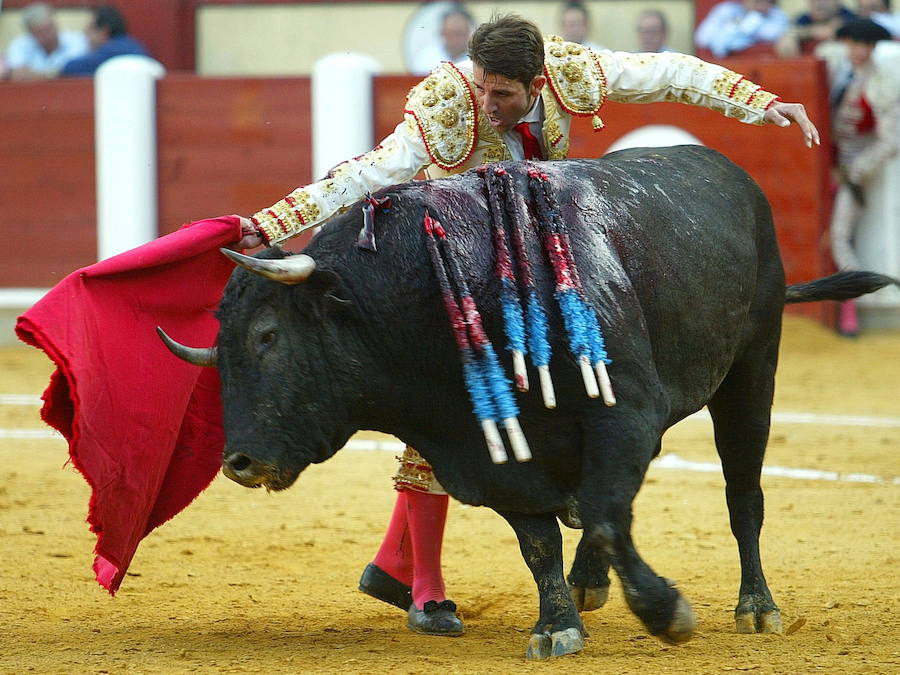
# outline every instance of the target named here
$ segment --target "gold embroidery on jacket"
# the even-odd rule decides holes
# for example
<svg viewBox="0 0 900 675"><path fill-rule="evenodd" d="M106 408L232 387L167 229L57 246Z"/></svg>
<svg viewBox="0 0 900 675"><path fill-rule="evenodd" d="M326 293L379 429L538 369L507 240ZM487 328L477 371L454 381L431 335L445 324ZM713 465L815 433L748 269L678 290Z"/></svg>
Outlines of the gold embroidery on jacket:
<svg viewBox="0 0 900 675"><path fill-rule="evenodd" d="M729 70L725 70L717 77L713 84L713 89L717 94L731 99L734 88L743 77L737 73Z"/></svg>
<svg viewBox="0 0 900 675"><path fill-rule="evenodd" d="M576 44L563 42L561 38L553 36L545 44L545 73L548 79L548 84L563 110L570 114L580 116L594 116L604 102L607 94L606 77L595 54L589 49Z"/></svg>
<svg viewBox="0 0 900 675"><path fill-rule="evenodd" d="M483 116L479 119L478 130L478 140L477 151L482 153L482 163L489 163L508 160L513 158L500 134L495 128L490 125L489 120Z"/></svg>
<svg viewBox="0 0 900 675"><path fill-rule="evenodd" d="M739 74L729 70L724 70L716 79L713 84L713 89L716 93L734 103L747 106L754 110L766 110L779 96L764 90L756 84ZM747 118L747 111L739 107L728 112L729 116L740 120Z"/></svg>
<svg viewBox="0 0 900 675"><path fill-rule="evenodd" d="M308 185L294 191L271 207L255 214L252 219L263 231L269 241L278 241L298 233L307 227L307 223L314 222L319 218L321 211L309 192ZM329 188L332 181L326 180L321 183L323 189Z"/></svg>
<svg viewBox="0 0 900 675"><path fill-rule="evenodd" d="M400 464L394 478L395 489L399 490L406 489L433 494L446 494L439 482L434 478L432 466L412 447L406 446L403 455L397 458Z"/></svg>
<svg viewBox="0 0 900 675"><path fill-rule="evenodd" d="M422 138L431 160L441 168L448 171L460 166L468 160L474 150L478 117L474 94L467 78L451 63L443 63L424 80L413 88L407 96L406 114L413 119Z"/></svg>
<svg viewBox="0 0 900 675"><path fill-rule="evenodd" d="M547 154L547 159L552 160L567 158L570 144L568 137L563 135L560 122L563 114L554 95L546 89L541 93L544 106L544 114L543 139Z"/></svg>

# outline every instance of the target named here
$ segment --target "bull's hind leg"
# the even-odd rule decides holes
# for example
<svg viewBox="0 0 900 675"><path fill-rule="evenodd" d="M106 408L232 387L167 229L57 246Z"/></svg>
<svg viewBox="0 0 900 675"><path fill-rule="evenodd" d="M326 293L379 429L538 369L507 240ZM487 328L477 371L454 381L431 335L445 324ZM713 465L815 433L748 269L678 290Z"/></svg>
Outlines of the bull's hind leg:
<svg viewBox="0 0 900 675"><path fill-rule="evenodd" d="M509 522L516 534L524 560L531 571L538 588L540 603L539 618L533 629L527 652L527 659L541 659L579 652L583 649L584 630L580 617L570 595L563 575L562 558L562 538L554 515L526 515L501 512L502 516Z"/></svg>
<svg viewBox="0 0 900 675"><path fill-rule="evenodd" d="M765 579L760 558L759 539L764 513L764 499L760 481L763 459L768 438L778 344L778 333L776 329L772 343L734 365L708 406L714 423L716 446L722 462L731 529L737 542L742 570L738 604L735 610L736 629L740 633L782 633L780 612L773 599Z"/></svg>
<svg viewBox="0 0 900 675"><path fill-rule="evenodd" d="M637 552L631 536L632 516L632 502L638 491L659 439L658 434L647 421L618 409L616 425L597 424L595 429L586 430L584 476L578 497L578 506L584 530L581 546L593 549L593 555L585 560L601 561L608 560L620 578L627 604L651 634L668 643L682 643L692 637L697 622L689 604L668 580L657 575Z"/></svg>

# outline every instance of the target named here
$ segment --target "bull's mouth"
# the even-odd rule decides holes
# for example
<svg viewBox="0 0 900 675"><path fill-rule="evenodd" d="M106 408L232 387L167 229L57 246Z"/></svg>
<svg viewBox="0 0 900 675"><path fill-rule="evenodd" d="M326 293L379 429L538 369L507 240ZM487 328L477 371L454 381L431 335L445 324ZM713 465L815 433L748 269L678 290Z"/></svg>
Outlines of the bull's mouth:
<svg viewBox="0 0 900 675"><path fill-rule="evenodd" d="M252 461L244 455L233 454L223 461L222 472L228 478L245 487L252 488L264 487L271 491L280 491L289 488L296 480L300 472L281 469L271 464L264 464Z"/></svg>

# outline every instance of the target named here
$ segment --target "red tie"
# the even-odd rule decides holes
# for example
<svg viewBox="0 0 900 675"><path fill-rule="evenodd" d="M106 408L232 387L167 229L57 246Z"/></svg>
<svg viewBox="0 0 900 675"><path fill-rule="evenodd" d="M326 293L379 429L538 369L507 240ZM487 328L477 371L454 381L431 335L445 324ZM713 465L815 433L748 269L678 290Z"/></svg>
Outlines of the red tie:
<svg viewBox="0 0 900 675"><path fill-rule="evenodd" d="M521 135L525 159L535 159L542 160L543 157L538 140L531 132L528 122L520 122L513 127Z"/></svg>

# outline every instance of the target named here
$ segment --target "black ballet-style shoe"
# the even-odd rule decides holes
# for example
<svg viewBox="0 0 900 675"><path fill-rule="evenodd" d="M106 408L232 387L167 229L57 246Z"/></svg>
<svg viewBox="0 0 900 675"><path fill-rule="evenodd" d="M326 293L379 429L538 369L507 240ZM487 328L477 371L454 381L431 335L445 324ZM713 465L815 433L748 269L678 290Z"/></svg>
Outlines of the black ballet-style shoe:
<svg viewBox="0 0 900 675"><path fill-rule="evenodd" d="M369 563L364 570L359 582L359 590L375 598L404 610L408 609L412 603L411 588L391 576L373 563Z"/></svg>
<svg viewBox="0 0 900 675"><path fill-rule="evenodd" d="M439 603L433 600L425 603L423 609L419 609L413 604L409 605L408 616L408 627L415 632L429 635L453 637L463 635L465 628L464 624L456 615L456 604L449 600L445 600Z"/></svg>

